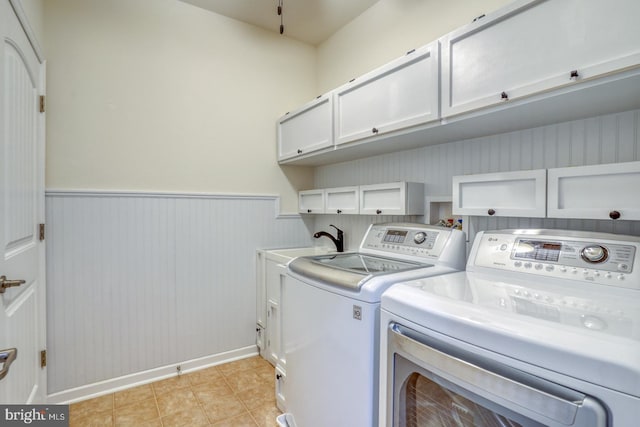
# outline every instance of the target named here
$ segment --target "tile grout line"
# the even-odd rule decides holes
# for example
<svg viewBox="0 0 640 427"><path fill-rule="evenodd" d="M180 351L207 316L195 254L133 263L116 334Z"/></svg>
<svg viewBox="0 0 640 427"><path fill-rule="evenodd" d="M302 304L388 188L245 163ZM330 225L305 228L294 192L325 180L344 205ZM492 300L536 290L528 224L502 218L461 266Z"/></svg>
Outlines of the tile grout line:
<svg viewBox="0 0 640 427"><path fill-rule="evenodd" d="M212 421L204 407L203 404L197 396L194 389L193 390L194 385L189 379L190 389L195 398L199 408L200 408L202 412L205 416L208 422L209 426L213 426L214 423ZM223 375L222 374L217 367L213 368L218 372L221 377Z"/></svg>
<svg viewBox="0 0 640 427"><path fill-rule="evenodd" d="M249 415L256 425L257 426L259 425L258 424L253 417L250 410L249 409L245 402L239 397L237 395L236 391L232 385L228 382L225 374L221 372L221 374L224 380L227 385L232 391L233 395L237 398L246 410ZM233 371L228 374L236 374L244 371ZM249 372L250 369L245 370ZM230 419L233 417L230 417L226 419ZM252 370L254 369L253 367Z"/></svg>
<svg viewBox="0 0 640 427"><path fill-rule="evenodd" d="M158 400L158 398L155 387L152 385L158 381L149 384L152 390L155 406L156 404L156 409L158 413L158 418L162 427L164 427L164 423L161 415Z"/></svg>

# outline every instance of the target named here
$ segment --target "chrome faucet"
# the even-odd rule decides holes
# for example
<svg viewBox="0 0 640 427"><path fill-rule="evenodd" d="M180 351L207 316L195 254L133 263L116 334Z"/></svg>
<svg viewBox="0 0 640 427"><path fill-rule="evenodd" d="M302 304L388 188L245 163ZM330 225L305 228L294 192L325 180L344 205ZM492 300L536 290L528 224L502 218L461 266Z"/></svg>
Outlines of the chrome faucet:
<svg viewBox="0 0 640 427"><path fill-rule="evenodd" d="M344 235L343 231L338 228L334 225L331 224L329 225L337 230L337 238L334 238L330 233L323 231L318 232L314 233L313 238L319 238L325 236L331 239L335 245L337 252L344 252Z"/></svg>

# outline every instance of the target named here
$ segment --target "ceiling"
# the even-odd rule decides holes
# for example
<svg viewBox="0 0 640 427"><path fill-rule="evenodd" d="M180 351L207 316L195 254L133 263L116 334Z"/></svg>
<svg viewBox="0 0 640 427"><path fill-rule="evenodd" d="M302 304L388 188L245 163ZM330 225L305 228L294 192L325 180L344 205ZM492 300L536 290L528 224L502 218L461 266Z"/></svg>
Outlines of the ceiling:
<svg viewBox="0 0 640 427"><path fill-rule="evenodd" d="M324 41L337 31L377 2L379 0L283 0L283 13L284 35L314 45L318 44ZM277 14L278 0L181 0L183 1L219 14L278 33L280 26L280 18Z"/></svg>

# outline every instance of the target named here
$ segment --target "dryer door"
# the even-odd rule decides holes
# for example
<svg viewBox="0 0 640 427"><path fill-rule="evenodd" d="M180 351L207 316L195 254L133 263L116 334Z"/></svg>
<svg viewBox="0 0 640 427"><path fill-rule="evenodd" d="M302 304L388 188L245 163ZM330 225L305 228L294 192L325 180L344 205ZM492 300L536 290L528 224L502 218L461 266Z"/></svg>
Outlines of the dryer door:
<svg viewBox="0 0 640 427"><path fill-rule="evenodd" d="M389 419L387 424L396 427L414 427L432 425L453 425L465 427L564 427L568 426L593 427L606 427L607 418L605 409L593 398L515 369L475 355L433 338L397 324L392 323L388 330L388 372L393 372L388 381L389 391L387 405L387 414L392 414L392 424Z"/></svg>

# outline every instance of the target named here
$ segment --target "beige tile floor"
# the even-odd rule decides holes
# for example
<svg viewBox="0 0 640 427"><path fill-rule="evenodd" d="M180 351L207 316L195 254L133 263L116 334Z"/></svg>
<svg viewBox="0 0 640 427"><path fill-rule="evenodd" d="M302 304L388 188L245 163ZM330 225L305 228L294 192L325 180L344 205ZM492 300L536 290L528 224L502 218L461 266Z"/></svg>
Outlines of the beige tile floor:
<svg viewBox="0 0 640 427"><path fill-rule="evenodd" d="M275 405L274 370L270 364L259 356L245 359L186 374L77 403L70 405L70 427L101 427L105 426L118 427L174 427L185 426L194 427L205 426L228 427L273 427L277 425L275 419L280 413Z"/></svg>

